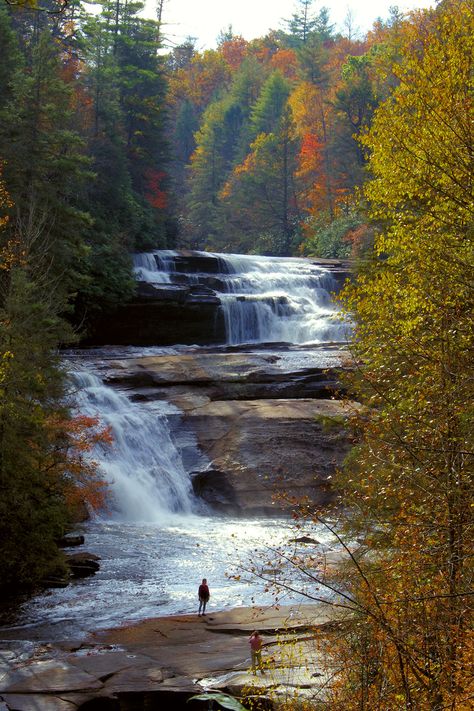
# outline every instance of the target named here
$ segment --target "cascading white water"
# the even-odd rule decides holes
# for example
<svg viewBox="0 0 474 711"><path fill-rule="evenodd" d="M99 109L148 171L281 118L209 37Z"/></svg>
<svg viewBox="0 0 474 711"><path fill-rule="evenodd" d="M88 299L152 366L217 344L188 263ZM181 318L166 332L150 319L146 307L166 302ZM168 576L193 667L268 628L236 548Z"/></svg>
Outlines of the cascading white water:
<svg viewBox="0 0 474 711"><path fill-rule="evenodd" d="M228 294L222 297L228 343L285 341L296 344L344 340L344 326L339 320L330 296L336 285L329 271L304 259L292 258L259 257L239 255L219 255L228 268L229 274L222 277Z"/></svg>
<svg viewBox="0 0 474 711"><path fill-rule="evenodd" d="M171 277L170 272L174 271L171 259L175 252L166 250L162 250L158 253L137 253L133 255L134 272L138 280L156 283L171 283Z"/></svg>
<svg viewBox="0 0 474 711"><path fill-rule="evenodd" d="M199 274L179 271L180 253L167 250L163 259L161 250L147 255L135 255L136 265L139 259L154 258L156 266L156 272L137 272L139 279L156 283L161 280L161 269L167 268L170 281L191 284L200 283L215 290L221 301L226 330L227 343L233 345L246 343L287 342L297 344L343 341L347 340L347 326L341 320L329 293L336 290L336 283L329 270L304 259L218 254L195 252L199 265L199 258L203 259L203 271ZM205 271L206 261L214 257L220 272L210 274Z"/></svg>
<svg viewBox="0 0 474 711"><path fill-rule="evenodd" d="M76 407L82 414L99 418L101 426L110 426L114 440L111 446L101 445L94 457L99 463L102 476L110 483L110 504L112 520L122 521L167 523L172 513L191 513L193 509L193 496L189 477L184 469L181 457L172 439L170 426L165 413L171 413L171 406L166 403L155 403L153 407L132 401L125 395L105 385L99 377L90 372L76 371L71 374L75 390L72 396Z"/></svg>

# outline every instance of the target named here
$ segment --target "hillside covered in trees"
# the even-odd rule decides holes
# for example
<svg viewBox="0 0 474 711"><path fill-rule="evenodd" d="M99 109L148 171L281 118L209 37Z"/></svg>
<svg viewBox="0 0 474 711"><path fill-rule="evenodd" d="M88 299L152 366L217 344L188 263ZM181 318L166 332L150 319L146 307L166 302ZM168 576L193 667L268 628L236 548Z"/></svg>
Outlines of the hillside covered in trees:
<svg viewBox="0 0 474 711"><path fill-rule="evenodd" d="M192 39L169 51L160 22L143 17L143 2L100 2L93 13L77 0L58 5L53 1L34 7L27 3L0 5L2 60L0 79L1 174L4 187L3 211L8 220L2 234L20 234L33 253L47 250L52 280L57 277L69 306L68 320L82 329L102 312L107 312L133 294L129 253L145 249L180 247L278 255L347 256L370 242L370 229L357 193L366 175L366 151L357 139L369 126L376 106L388 95L396 80L391 70L408 23L395 11L386 23L378 22L364 40L352 38L350 23L345 34L336 33L327 8L315 10L310 0L298 0L283 29L249 42L227 30L222 32L216 49L198 52Z"/></svg>
<svg viewBox="0 0 474 711"><path fill-rule="evenodd" d="M356 445L335 485L348 516L339 536L364 542L346 570L333 571L335 586L344 577L347 604L357 622L332 650L342 666L328 709L469 711L474 697L472 611L473 591L473 264L473 104L474 9L471 0L442 0L432 9L403 16L395 10L386 22L377 22L364 38L354 38L349 22L343 34L334 30L329 11L306 0L298 0L284 28L249 42L225 29L215 49L199 52L193 39L169 50L161 23L144 17L141 2L97 2L94 10L78 1L9 4L0 2L0 555L3 561L1 593L33 588L63 565L55 544L84 501L99 507L104 487L88 454L96 441L108 442L110 434L92 419L79 416L70 404L71 383L61 364L60 346L74 343L100 317L110 313L134 293L131 252L156 248L185 248L255 254L357 258L357 278L341 297L356 325L353 351L356 368L346 387L362 405L353 422ZM302 519L318 521L321 514L304 505ZM315 577L315 585L332 585Z"/></svg>

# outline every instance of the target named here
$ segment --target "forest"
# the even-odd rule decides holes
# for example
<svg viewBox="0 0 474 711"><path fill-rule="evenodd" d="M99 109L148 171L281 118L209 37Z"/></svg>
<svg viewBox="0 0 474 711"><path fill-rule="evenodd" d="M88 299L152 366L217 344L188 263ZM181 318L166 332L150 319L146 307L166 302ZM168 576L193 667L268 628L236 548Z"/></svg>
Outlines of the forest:
<svg viewBox="0 0 474 711"><path fill-rule="evenodd" d="M354 448L334 485L346 511L340 534L345 540L363 539L370 553L340 570L357 623L333 650L345 669L327 707L335 711L399 709L468 711L474 702L473 541L474 165L473 93L474 9L471 0L442 0L433 8L404 15L395 8L363 37L355 36L349 15L343 31L336 31L328 9L308 0L296 0L281 28L249 42L224 27L214 49L199 51L194 37L170 49L164 24L143 15L143 2L100 0L92 7L77 0L0 2L0 546L2 595L35 588L65 565L55 543L86 504L99 508L107 491L90 453L97 441L108 443L111 434L94 419L79 415L70 404L71 385L61 360L61 347L79 342L97 320L131 298L135 290L131 253L144 250L183 248L232 253L353 259L355 276L340 295L343 308L356 324L351 350L355 365L346 386L363 407L353 417ZM329 516L301 502L301 520Z"/></svg>

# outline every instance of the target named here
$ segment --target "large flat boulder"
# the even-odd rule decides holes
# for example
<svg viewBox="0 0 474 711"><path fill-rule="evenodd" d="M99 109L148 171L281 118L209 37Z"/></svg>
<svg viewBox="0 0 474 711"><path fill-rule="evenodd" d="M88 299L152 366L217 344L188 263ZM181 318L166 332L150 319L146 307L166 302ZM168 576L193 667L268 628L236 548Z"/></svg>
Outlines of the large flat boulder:
<svg viewBox="0 0 474 711"><path fill-rule="evenodd" d="M200 447L210 463L207 469L195 474L193 484L195 491L210 504L218 509L246 513L261 513L274 512L276 508L291 508L291 497L303 498L308 497L317 504L325 505L332 498L331 479L336 469L340 466L350 447L350 440L345 424L354 406L337 400L288 400L211 402L186 413L187 418L196 434Z"/></svg>
<svg viewBox="0 0 474 711"><path fill-rule="evenodd" d="M233 352L228 350L198 351L189 353L158 355L116 360L106 364L103 376L108 383L129 387L144 399L162 398L175 402L181 409L188 409L187 401L197 395L212 400L222 400L317 397L327 397L340 389L339 376L347 359L347 352L338 345L326 346L295 350L282 347L240 352Z"/></svg>
<svg viewBox="0 0 474 711"><path fill-rule="evenodd" d="M151 619L98 633L78 646L67 642L19 647L17 642L3 644L9 653L3 660L5 665L0 676L0 705L3 700L5 710L20 711L117 711L123 708L171 708L177 711L188 709L187 699L207 689L219 690L239 696L243 694L260 694L270 688L272 700L293 692L303 693L301 685L313 694L324 694L329 679L324 659L314 642L324 629L342 622L341 612L328 605L301 604L276 608L251 607L210 613L205 617L194 615L179 615ZM263 634L265 674L251 675L248 634L256 628ZM196 711L207 708L207 704L195 704Z"/></svg>
<svg viewBox="0 0 474 711"><path fill-rule="evenodd" d="M28 665L9 669L1 678L0 687L2 693L29 693L36 692L49 693L65 691L82 691L93 690L102 688L102 683L94 676L63 660L51 659L39 659L33 661Z"/></svg>

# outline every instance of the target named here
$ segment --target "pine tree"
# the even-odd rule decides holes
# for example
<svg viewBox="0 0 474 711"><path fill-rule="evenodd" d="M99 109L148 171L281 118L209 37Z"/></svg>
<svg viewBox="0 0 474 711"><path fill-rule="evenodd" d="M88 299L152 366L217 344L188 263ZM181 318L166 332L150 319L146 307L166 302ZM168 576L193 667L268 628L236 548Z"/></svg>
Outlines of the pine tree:
<svg viewBox="0 0 474 711"><path fill-rule="evenodd" d="M254 138L261 133L270 133L277 130L285 108L290 91L290 83L277 71L271 74L263 86L259 96L252 109L251 118L251 130Z"/></svg>
<svg viewBox="0 0 474 711"><path fill-rule="evenodd" d="M4 176L14 205L12 225L30 223L49 224L49 249L53 273L61 278L66 292L73 281L74 261L80 255L83 248L82 233L89 220L88 215L78 207L77 196L88 173L83 141L73 126L73 114L70 88L61 77L61 66L57 47L47 29L38 36L36 43L31 49L31 67L19 65L11 80L11 95L1 111L0 134L2 141L2 156L5 160Z"/></svg>
<svg viewBox="0 0 474 711"><path fill-rule="evenodd" d="M300 48L317 38L321 41L326 41L332 37L334 26L330 24L329 17L329 12L326 7L322 7L317 15L312 10L313 0L296 0L297 9L293 14L291 19L286 21L288 29L288 34L284 35L284 41L287 46L295 48Z"/></svg>

